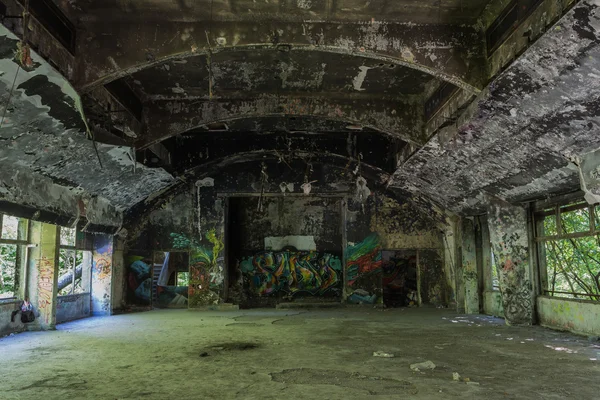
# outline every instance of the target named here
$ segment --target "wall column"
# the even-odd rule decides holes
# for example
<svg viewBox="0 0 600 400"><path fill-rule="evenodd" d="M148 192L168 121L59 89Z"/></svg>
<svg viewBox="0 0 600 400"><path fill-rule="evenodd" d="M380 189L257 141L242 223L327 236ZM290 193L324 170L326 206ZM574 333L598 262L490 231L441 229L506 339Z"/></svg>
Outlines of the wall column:
<svg viewBox="0 0 600 400"><path fill-rule="evenodd" d="M479 314L479 295L477 269L477 257L474 220L464 218L462 221L462 271L461 278L463 282L464 292L464 309L466 314Z"/></svg>
<svg viewBox="0 0 600 400"><path fill-rule="evenodd" d="M510 325L531 325L533 320L533 293L530 275L529 250L526 209L515 206L496 198L487 195L488 207L488 221L492 248L499 270L499 282L506 323Z"/></svg>
<svg viewBox="0 0 600 400"><path fill-rule="evenodd" d="M92 287L91 291L92 305L92 315L110 315L112 301L111 292L113 268L113 237L106 235L95 235L92 256L93 260L92 271Z"/></svg>
<svg viewBox="0 0 600 400"><path fill-rule="evenodd" d="M44 330L50 330L55 329L56 322L57 288L58 273L57 256L57 227L54 225L33 221L32 220L30 237L32 243L37 246L30 249L29 272L27 279L28 281L28 297L36 312L37 328ZM35 325L31 327L35 329Z"/></svg>
<svg viewBox="0 0 600 400"><path fill-rule="evenodd" d="M114 243L112 275L111 294L111 300L112 306L111 313L114 314L116 310L117 312L125 308L125 283L126 275L124 258L125 258L124 254L125 244L123 239L117 236L113 238Z"/></svg>

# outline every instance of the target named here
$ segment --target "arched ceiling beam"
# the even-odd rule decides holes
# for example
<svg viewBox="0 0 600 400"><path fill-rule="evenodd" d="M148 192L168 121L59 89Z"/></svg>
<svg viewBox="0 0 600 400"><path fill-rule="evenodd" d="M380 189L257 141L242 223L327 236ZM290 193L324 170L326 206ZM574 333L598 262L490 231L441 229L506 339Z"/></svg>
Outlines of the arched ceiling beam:
<svg viewBox="0 0 600 400"><path fill-rule="evenodd" d="M144 121L145 131L137 141L136 148L141 149L171 137L205 125L239 119L257 118L271 116L299 116L318 117L374 129L417 145L422 145L426 139L423 134L421 117L422 113L420 105L375 99L360 101L349 99L333 99L314 97L307 98L279 96L262 96L258 98L243 100L207 100L183 102L179 101L166 101L153 103L145 110Z"/></svg>
<svg viewBox="0 0 600 400"><path fill-rule="evenodd" d="M180 181L186 181L194 179L198 176L207 176L212 173L217 173L227 167L233 165L246 162L261 161L269 160L274 161L281 161L281 155L276 151L266 150L242 152L230 156L219 158L190 169L181 177ZM347 177L342 178L349 182L356 180L352 176L358 160L344 155L327 152L316 152L298 151L290 156L289 160L299 160L314 164L318 163L332 165L347 169L348 173ZM383 187L390 177L389 173L377 167L361 161L361 168L367 171L369 178L374 180L373 183Z"/></svg>
<svg viewBox="0 0 600 400"><path fill-rule="evenodd" d="M425 72L473 93L478 93L484 84L485 66L484 50L479 32L471 27L375 22L366 23L263 21L259 22L245 21L191 22L171 21L149 24L101 21L87 24L86 31L79 40L78 57L81 62L73 76L74 83L79 89L87 91L133 73L171 60L224 51L272 49L280 51L320 51L372 58Z"/></svg>
<svg viewBox="0 0 600 400"><path fill-rule="evenodd" d="M280 155L272 151L253 151L237 154L236 156L219 158L196 168L191 169L174 184L167 189L139 203L128 211L125 217L126 221L133 221L140 218L140 215L160 207L172 197L186 190L198 180L208 177L214 177L216 183L218 176L231 167L235 171L229 171L229 175L237 175L236 168L254 174L258 180L260 176L261 163L266 162L269 175L267 192L279 192L279 184L283 182L290 183L302 182L303 176L306 170L304 163L334 167L336 171L330 171L337 179L333 182L328 179L322 180L323 176L311 176L318 182L313 182L313 193L325 193L338 192L352 195L356 188L355 184L357 176L354 172L357 165L355 160L343 155L328 153L296 153L293 158L289 160L289 166L281 162L281 174L273 174L273 166L278 162ZM368 186L372 191L385 192L402 203L409 202L437 222L441 221L440 210L430 200L395 188L387 188L386 183L389 176L385 171L366 163L361 163L361 174L367 181ZM236 186L238 193L251 192L256 190L251 180L243 179L244 183L240 186ZM298 169L297 174L286 174L290 167ZM226 188L219 188L219 192L228 192ZM301 192L297 185L296 190ZM217 182L223 182L222 178Z"/></svg>

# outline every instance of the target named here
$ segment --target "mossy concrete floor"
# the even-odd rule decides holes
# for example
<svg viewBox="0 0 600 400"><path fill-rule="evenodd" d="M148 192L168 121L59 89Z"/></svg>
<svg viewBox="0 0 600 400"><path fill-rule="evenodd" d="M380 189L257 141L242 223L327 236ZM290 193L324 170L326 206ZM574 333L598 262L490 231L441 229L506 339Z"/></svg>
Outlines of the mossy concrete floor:
<svg viewBox="0 0 600 400"><path fill-rule="evenodd" d="M184 310L166 310L83 320L61 325L57 331L18 334L0 340L0 399L284 399L527 399L599 399L600 343L583 338L538 327L507 327L502 320L481 316L460 316L446 310L426 309L377 310L368 308L342 308L312 311L262 310L223 312L192 312ZM436 369L417 372L410 370L410 364L429 360L436 365ZM375 350L394 354L393 358L373 357ZM454 371L461 375L461 381L453 381Z"/></svg>

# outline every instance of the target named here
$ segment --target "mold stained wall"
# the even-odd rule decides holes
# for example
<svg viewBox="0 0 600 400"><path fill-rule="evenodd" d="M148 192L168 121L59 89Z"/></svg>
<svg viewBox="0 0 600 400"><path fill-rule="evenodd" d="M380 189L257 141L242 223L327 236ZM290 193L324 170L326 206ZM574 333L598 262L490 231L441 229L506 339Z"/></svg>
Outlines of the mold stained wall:
<svg viewBox="0 0 600 400"><path fill-rule="evenodd" d="M237 220L233 222L232 230L229 243L235 250L239 250L241 258L252 256L258 252L265 250L280 251L282 247L291 246L301 251L316 250L320 252L328 252L340 257L342 253L341 216L342 197L326 197L290 195L279 194L275 197L265 197L261 201L260 197L251 197L231 198L229 205L232 217L237 215ZM268 238L278 239L265 243ZM259 210L259 201L262 205Z"/></svg>
<svg viewBox="0 0 600 400"><path fill-rule="evenodd" d="M339 268L336 260L312 260L313 264L331 268L343 280L342 299L346 299L358 289L372 301L380 301L382 289L382 250L421 250L423 257L423 282L430 287L422 288L427 298L440 305L446 305L453 297L453 289L447 277L443 232L435 218L428 218L426 211L393 199L390 195L382 195L384 189L375 189L375 179L367 177L367 185L374 189L362 202L356 197L356 177L346 168L323 164L283 163L268 162L249 162L231 165L210 176L200 177L196 182L185 184L160 198L143 203L129 218L131 222L126 228L129 233L125 259L137 252L139 257L146 256L156 250L185 249L190 250L191 272L189 308L208 306L227 300L226 290L240 277L241 271L227 273L226 257L230 256L229 249L237 245L240 259L265 249L264 237L313 237L319 258L326 252L339 259ZM230 218L232 204L236 204L243 221L231 228L225 238L226 218ZM302 187L305 181L311 182L311 194L305 197ZM277 287L278 281L274 276L268 276L269 288ZM320 295L328 287L312 288L308 290ZM258 206L260 192L266 194L262 199L262 212ZM237 260L228 260L228 266Z"/></svg>
<svg viewBox="0 0 600 400"><path fill-rule="evenodd" d="M600 335L600 306L597 302L581 300L566 299L544 296L538 296L537 301L537 312L540 325L555 329L570 331L579 334L596 336Z"/></svg>

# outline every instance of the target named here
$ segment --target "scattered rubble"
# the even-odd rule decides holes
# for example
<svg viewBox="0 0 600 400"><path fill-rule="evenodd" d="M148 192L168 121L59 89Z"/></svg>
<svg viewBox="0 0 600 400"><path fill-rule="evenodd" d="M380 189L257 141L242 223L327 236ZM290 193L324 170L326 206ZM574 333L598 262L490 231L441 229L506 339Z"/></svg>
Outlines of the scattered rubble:
<svg viewBox="0 0 600 400"><path fill-rule="evenodd" d="M410 365L410 369L414 371L428 370L432 370L436 368L436 366L433 362L428 360L424 362L412 364Z"/></svg>
<svg viewBox="0 0 600 400"><path fill-rule="evenodd" d="M388 358L394 358L395 356L395 355L391 353L387 353L382 351L377 351L373 352L373 354L374 357Z"/></svg>

